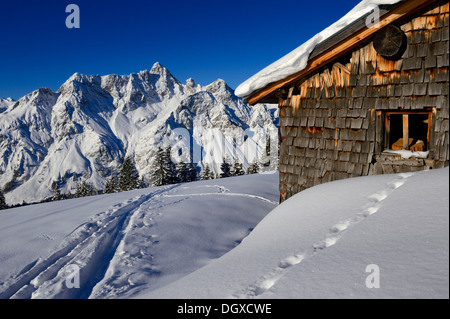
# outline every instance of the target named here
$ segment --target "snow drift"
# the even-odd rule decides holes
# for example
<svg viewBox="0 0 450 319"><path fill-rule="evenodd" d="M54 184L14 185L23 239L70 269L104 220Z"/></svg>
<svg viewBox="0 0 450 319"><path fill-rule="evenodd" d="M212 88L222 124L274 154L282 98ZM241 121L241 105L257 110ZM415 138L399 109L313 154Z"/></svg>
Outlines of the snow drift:
<svg viewBox="0 0 450 319"><path fill-rule="evenodd" d="M27 206L0 211L0 298L128 298L143 290L150 291L174 281L205 265L211 260L219 257L237 245L255 226L260 220L276 206L279 195L277 187L278 173L261 174L157 187L104 195L100 195ZM78 269L78 287L68 287L66 283L71 269Z"/></svg>
<svg viewBox="0 0 450 319"><path fill-rule="evenodd" d="M102 195L9 209L0 213L0 298L7 298L320 298L449 298L449 168L428 171L354 178L327 183L303 191L278 206L277 174L259 174L144 189L108 195ZM66 289L67 267L77 264L80 269L80 289Z"/></svg>
<svg viewBox="0 0 450 319"><path fill-rule="evenodd" d="M284 202L267 215L241 244L225 255L193 273L165 287L139 296L147 298L449 298L449 168L430 171L354 178L323 184L304 191ZM379 288L372 288L365 282L371 280L373 264L379 269Z"/></svg>

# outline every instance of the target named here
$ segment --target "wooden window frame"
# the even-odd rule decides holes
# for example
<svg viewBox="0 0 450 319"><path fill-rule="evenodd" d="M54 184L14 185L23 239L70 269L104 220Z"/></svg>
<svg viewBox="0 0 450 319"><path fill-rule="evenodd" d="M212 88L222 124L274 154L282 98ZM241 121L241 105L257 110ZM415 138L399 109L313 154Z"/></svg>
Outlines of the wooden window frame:
<svg viewBox="0 0 450 319"><path fill-rule="evenodd" d="M409 142L409 134L408 119L409 115L428 115L427 141L427 148L423 151L428 151L430 148L431 130L431 126L433 118L433 110L424 109L426 110L414 111L388 111L384 112L384 122L385 120L384 127L384 150L390 150L390 128L391 130L390 116L394 114L397 115L403 115L403 150L410 150L408 140Z"/></svg>

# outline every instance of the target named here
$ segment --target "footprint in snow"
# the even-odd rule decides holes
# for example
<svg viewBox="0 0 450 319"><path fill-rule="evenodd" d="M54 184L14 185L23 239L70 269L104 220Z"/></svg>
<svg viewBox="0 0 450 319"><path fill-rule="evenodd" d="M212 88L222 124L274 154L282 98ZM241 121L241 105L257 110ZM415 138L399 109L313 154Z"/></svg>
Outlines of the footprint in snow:
<svg viewBox="0 0 450 319"><path fill-rule="evenodd" d="M305 255L303 254L295 254L293 255L288 257L282 260L279 265L279 268L285 269L298 264L305 258Z"/></svg>
<svg viewBox="0 0 450 319"><path fill-rule="evenodd" d="M415 173L404 173L402 174L398 174L398 178L395 179L387 184L387 188L368 196L367 198L370 203L368 207L363 208L363 212L352 218L341 221L330 228L329 233L325 238L318 243L312 246L312 253L299 253L291 255L280 261L278 267L273 271L239 293L234 295L238 298L248 298L255 297L271 289L280 278L284 276L285 271L291 267L300 264L303 260L312 256L319 251L323 250L336 244L341 237L342 233L351 227L357 224L367 217L377 212L381 206L383 201L390 195L392 191L405 184L406 180Z"/></svg>

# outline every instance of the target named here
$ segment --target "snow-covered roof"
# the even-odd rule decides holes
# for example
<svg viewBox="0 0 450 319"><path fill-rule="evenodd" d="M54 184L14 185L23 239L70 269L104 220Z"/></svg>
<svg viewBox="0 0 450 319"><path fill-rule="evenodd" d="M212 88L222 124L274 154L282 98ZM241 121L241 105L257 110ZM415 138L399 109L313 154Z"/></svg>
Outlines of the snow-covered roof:
<svg viewBox="0 0 450 319"><path fill-rule="evenodd" d="M310 55L316 46L333 36L365 15L375 10L381 5L392 5L400 2L403 0L363 0L358 4L353 9L340 19L280 59L276 61L248 79L237 87L235 94L240 97L246 97L272 83L280 80L301 71L306 68Z"/></svg>

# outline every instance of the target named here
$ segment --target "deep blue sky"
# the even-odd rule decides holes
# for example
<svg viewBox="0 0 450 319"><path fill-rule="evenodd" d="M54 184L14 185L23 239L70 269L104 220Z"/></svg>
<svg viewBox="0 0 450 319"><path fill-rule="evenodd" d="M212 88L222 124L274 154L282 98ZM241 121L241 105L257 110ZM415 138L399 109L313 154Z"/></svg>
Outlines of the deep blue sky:
<svg viewBox="0 0 450 319"><path fill-rule="evenodd" d="M169 69L171 73L183 83L190 77L202 85L206 85L221 77L234 89L241 83L263 68L289 52L343 16L357 4L359 0L334 1L330 0L313 1L293 0L238 0L218 1L188 0L184 1L126 0L52 0L1 0L0 5L0 97L17 99L40 87L47 87L55 91L75 72L86 74L128 74L151 68L157 61ZM67 29L64 22L69 14L64 11L69 3L76 3L80 9L80 29Z"/></svg>

